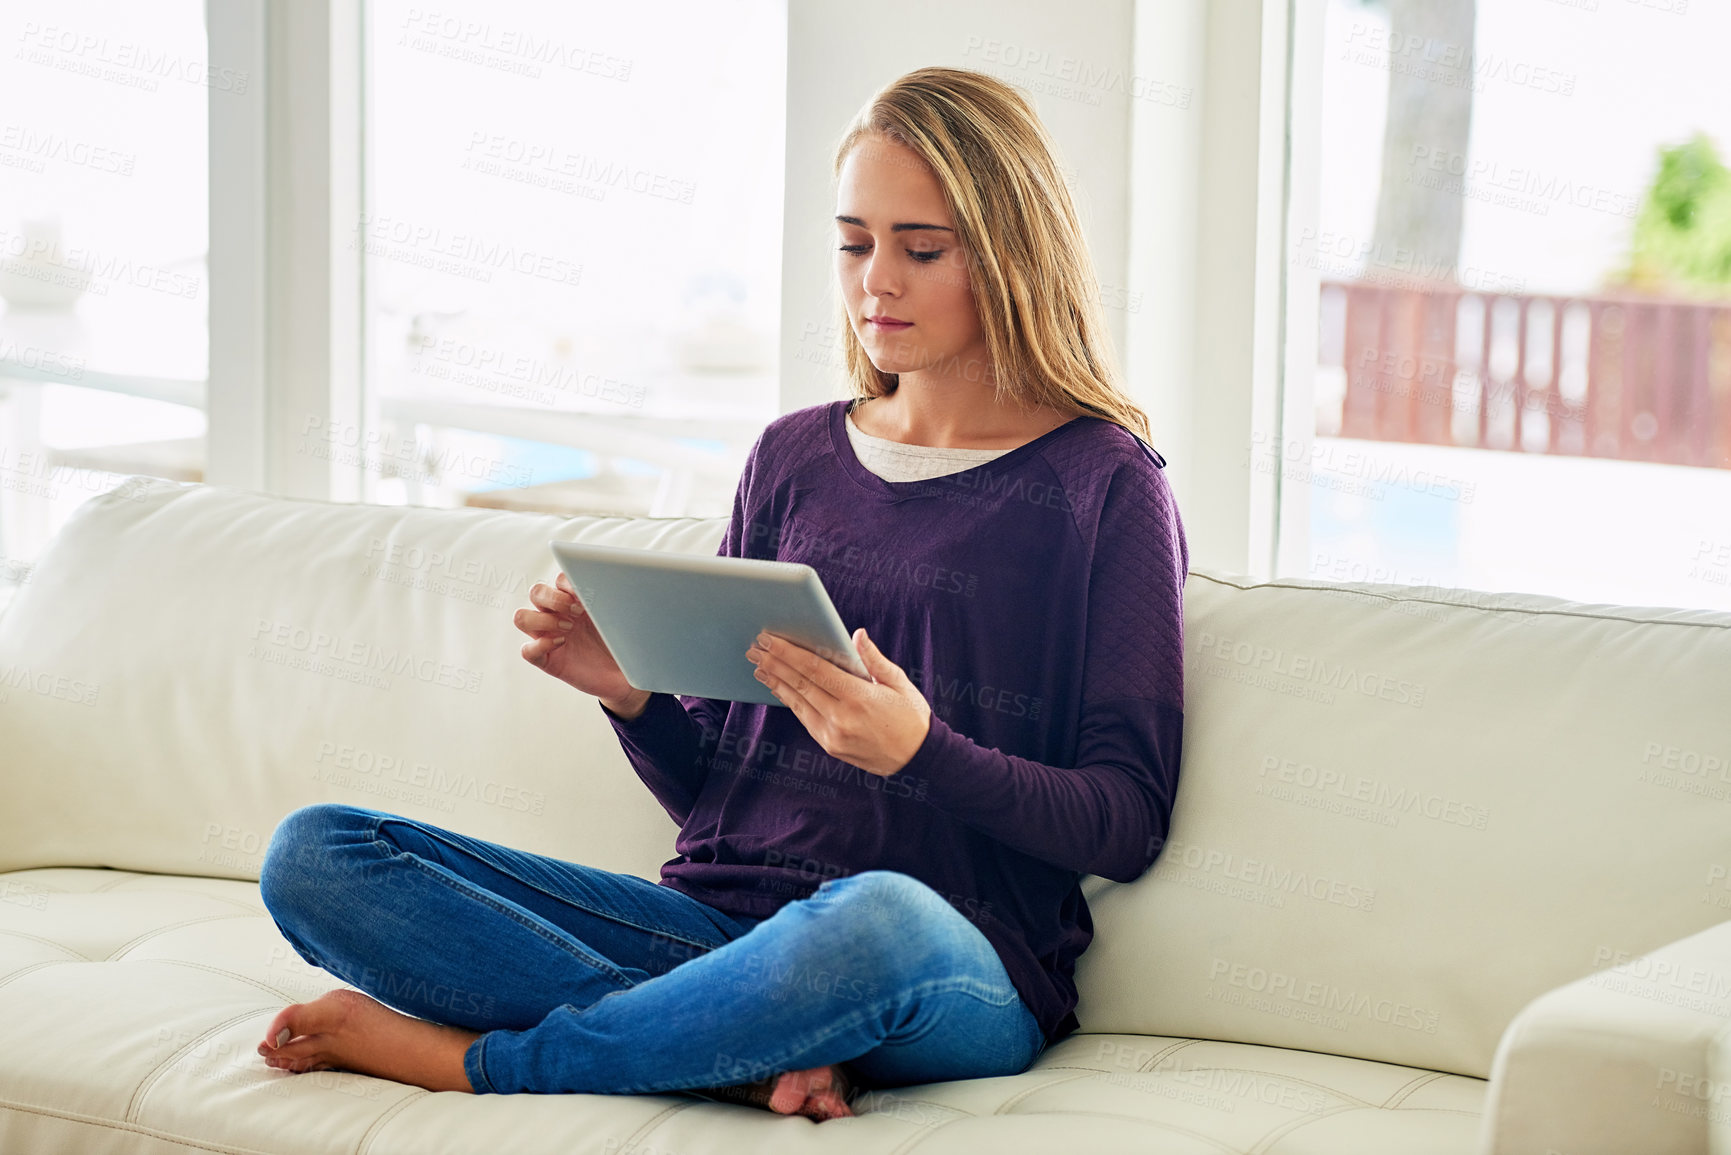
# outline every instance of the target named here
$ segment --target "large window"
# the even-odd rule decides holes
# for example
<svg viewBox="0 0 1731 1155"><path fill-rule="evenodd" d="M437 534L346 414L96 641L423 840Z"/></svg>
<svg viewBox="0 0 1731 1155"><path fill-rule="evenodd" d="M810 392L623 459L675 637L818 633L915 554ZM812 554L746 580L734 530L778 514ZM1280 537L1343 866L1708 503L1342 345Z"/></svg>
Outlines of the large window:
<svg viewBox="0 0 1731 1155"><path fill-rule="evenodd" d="M243 90L250 78L210 66L200 0L25 0L6 5L0 24L8 55L0 74L0 444L0 587L27 581L34 556L75 507L136 473L195 481L203 477L206 373L207 102L213 89Z"/></svg>
<svg viewBox="0 0 1731 1155"><path fill-rule="evenodd" d="M725 515L749 444L776 413L786 14L781 0L733 0L727 3L461 3L429 6L373 0L368 9L366 210L354 233L366 256L369 409L379 432L365 466L367 500L666 515Z"/></svg>
<svg viewBox="0 0 1731 1155"><path fill-rule="evenodd" d="M1724 99L1723 46L1731 41L1731 7L1687 0L1326 0L1319 145L1318 187L1294 197L1317 210L1290 222L1288 276L1305 311L1288 322L1316 338L1315 415L1254 455L1259 469L1278 470L1285 532L1308 537L1305 550L1284 550L1287 568L1315 578L1530 591L1582 600L1731 609L1731 173L1731 100Z"/></svg>

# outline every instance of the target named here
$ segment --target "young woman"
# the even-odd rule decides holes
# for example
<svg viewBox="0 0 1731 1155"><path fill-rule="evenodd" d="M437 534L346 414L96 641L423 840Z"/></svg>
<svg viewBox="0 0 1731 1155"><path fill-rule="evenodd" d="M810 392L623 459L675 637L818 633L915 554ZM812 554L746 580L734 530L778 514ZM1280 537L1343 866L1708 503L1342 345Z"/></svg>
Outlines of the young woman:
<svg viewBox="0 0 1731 1155"><path fill-rule="evenodd" d="M297 1071L339 1066L426 1087L477 1092L698 1092L823 1119L847 1114L854 1089L1019 1073L1077 1025L1074 964L1093 936L1081 875L1132 882L1152 864L1165 838L1176 786L1182 725L1182 589L1189 562L1181 521L1141 414L1118 390L1081 229L1043 127L1014 89L978 72L928 67L903 77L872 98L839 142L835 256L851 399L811 406L773 420L751 450L719 553L805 562L816 567L873 676L868 682L783 639L762 635L749 654L779 707L641 692L627 684L562 574L515 614L526 660L599 700L635 770L681 828L659 883L513 850L372 809L324 804L291 812L276 831L260 879L278 927L303 956L356 986L280 1012L258 1050L272 1066Z"/></svg>

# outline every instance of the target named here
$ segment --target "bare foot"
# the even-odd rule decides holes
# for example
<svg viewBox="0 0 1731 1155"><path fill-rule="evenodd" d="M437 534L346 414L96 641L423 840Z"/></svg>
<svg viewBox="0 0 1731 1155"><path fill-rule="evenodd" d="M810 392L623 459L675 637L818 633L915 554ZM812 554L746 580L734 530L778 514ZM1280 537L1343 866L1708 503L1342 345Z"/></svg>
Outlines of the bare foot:
<svg viewBox="0 0 1731 1155"><path fill-rule="evenodd" d="M770 1110L784 1114L801 1114L819 1120L854 1115L845 1098L852 1086L837 1064L822 1067L781 1073L777 1078L769 1102Z"/></svg>
<svg viewBox="0 0 1731 1155"><path fill-rule="evenodd" d="M725 1101L760 1107L782 1114L800 1114L818 1121L854 1115L847 1102L851 1089L851 1081L837 1063L828 1066L785 1072L750 1083L696 1089L697 1093Z"/></svg>
<svg viewBox="0 0 1731 1155"><path fill-rule="evenodd" d="M271 1067L298 1073L314 1070L336 1069L371 1075L431 1090L473 1092L462 1063L467 1050L480 1033L402 1015L359 991L339 988L307 1003L288 1006L273 1018L257 1051Z"/></svg>

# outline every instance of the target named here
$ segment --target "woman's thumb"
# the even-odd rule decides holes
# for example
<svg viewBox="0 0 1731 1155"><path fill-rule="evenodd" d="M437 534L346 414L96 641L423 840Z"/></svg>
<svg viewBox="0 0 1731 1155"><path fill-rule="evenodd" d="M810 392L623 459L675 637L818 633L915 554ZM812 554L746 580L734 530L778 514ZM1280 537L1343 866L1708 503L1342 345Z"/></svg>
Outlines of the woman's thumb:
<svg viewBox="0 0 1731 1155"><path fill-rule="evenodd" d="M893 676L900 669L884 655L867 633L864 627L859 627L856 638L856 646L868 671L879 681L885 680L885 676Z"/></svg>

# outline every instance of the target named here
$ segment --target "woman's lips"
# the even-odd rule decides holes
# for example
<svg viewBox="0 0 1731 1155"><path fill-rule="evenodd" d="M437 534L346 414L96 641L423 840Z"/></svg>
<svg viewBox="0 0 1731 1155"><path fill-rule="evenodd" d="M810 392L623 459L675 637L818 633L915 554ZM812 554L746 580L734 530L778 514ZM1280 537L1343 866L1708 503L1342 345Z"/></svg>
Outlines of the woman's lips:
<svg viewBox="0 0 1731 1155"><path fill-rule="evenodd" d="M885 331L898 331L912 326L911 322L896 321L872 319L868 319L868 323Z"/></svg>

